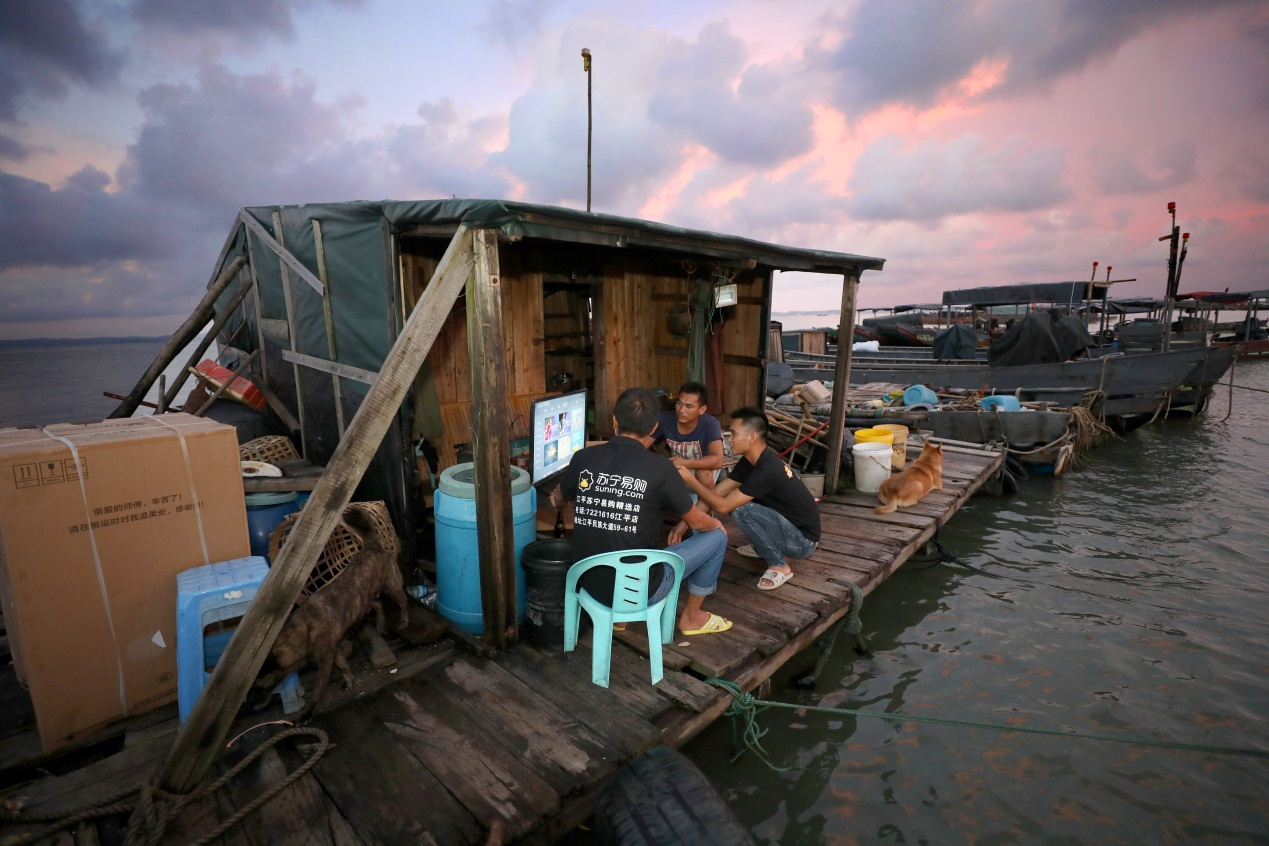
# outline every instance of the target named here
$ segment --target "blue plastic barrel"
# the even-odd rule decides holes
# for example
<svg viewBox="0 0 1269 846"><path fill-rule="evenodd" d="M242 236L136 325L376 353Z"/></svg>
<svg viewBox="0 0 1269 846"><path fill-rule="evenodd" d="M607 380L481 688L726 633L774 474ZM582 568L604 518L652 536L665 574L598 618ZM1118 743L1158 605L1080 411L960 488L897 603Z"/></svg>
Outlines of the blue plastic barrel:
<svg viewBox="0 0 1269 846"><path fill-rule="evenodd" d="M482 634L484 629L481 596L474 463L453 465L442 472L434 500L436 559L437 611L472 634ZM518 621L524 621L526 614L525 583L521 561L524 548L536 538L536 490L532 487L529 473L512 464L511 476L513 539L516 568L516 605Z"/></svg>
<svg viewBox="0 0 1269 846"><path fill-rule="evenodd" d="M245 495L251 555L268 559L269 535L288 515L299 510L307 497L294 492L259 492Z"/></svg>

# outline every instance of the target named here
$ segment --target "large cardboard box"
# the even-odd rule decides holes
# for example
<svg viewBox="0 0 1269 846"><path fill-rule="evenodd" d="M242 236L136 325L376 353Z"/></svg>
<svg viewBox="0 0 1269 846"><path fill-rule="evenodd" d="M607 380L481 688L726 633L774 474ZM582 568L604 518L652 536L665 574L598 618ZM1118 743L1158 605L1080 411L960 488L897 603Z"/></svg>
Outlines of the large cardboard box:
<svg viewBox="0 0 1269 846"><path fill-rule="evenodd" d="M173 700L176 694L176 574L188 568L249 555L249 540L235 428L181 413L86 424L0 430L0 595L16 671L29 688L44 749L50 752L122 716L148 710Z"/></svg>

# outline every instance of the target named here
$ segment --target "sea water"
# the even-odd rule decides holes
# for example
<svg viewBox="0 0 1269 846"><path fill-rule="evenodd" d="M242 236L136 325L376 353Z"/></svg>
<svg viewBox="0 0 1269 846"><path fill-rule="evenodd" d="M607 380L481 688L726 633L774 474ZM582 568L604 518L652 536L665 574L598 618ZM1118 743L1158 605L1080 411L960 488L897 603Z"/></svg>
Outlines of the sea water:
<svg viewBox="0 0 1269 846"><path fill-rule="evenodd" d="M54 423L102 421L121 401L104 396L103 392L128 395L164 346L166 338L140 340L71 342L48 345L0 345L0 427L48 425ZM187 361L187 350L162 372L170 386ZM179 408L194 381L191 376L173 404ZM158 386L157 380L144 397L148 402L157 402ZM214 343L204 357L215 358L216 348ZM152 414L152 409L142 406L137 414Z"/></svg>
<svg viewBox="0 0 1269 846"><path fill-rule="evenodd" d="M760 843L1024 844L1269 843L1269 758L1159 748L1148 740L1269 751L1269 509L1269 394L1236 389L1229 415L1229 390L1221 384L1205 417L1161 421L1091 450L1073 474L1029 479L1014 498L976 497L939 532L938 541L957 561L914 557L864 601L861 618L873 658L857 656L848 635L841 636L812 692L790 685L815 659L806 652L777 675L768 699L801 705L899 713L1144 740L1140 744L908 722L777 707L760 712L761 745L780 772L770 769L751 751L735 759L729 720L721 720L685 747ZM1269 392L1269 361L1237 363L1233 382Z"/></svg>

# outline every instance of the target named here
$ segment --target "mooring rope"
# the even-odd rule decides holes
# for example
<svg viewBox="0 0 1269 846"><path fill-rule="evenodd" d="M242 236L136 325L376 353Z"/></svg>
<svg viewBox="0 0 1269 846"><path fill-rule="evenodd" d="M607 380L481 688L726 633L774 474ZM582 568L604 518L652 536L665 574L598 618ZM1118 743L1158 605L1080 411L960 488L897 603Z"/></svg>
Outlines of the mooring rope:
<svg viewBox="0 0 1269 846"><path fill-rule="evenodd" d="M25 846L51 837L81 822L131 812L125 842L129 846L154 846L162 841L166 825L180 814L188 805L221 789L266 751L287 737L309 735L317 738L317 747L304 762L285 778L270 787L223 822L215 829L194 842L194 846L203 846L212 842L310 770L330 747L329 737L323 730L313 727L293 727L284 730L266 740L218 779L189 794L170 794L156 787L152 781L130 786L113 794L106 799L76 811L29 813L0 806L0 819L19 824L53 822L51 826L29 834L7 846ZM121 801L135 793L141 793L135 801Z"/></svg>
<svg viewBox="0 0 1269 846"><path fill-rule="evenodd" d="M1269 759L1269 750L1158 740L1142 737L1039 727L925 715L790 703L760 699L744 691L736 684L726 680L709 677L704 681L732 693L733 701L724 715L733 717L733 725L738 718L743 718L746 724L742 733L746 748L754 751L769 767L778 772L788 771L791 767L777 767L770 760L768 753L761 748L760 741L768 731L757 726L756 717L759 711L771 708L781 708L852 717L869 717L895 722L907 722L1030 733L1043 735L1104 741L1159 748ZM736 757L744 752L741 748Z"/></svg>

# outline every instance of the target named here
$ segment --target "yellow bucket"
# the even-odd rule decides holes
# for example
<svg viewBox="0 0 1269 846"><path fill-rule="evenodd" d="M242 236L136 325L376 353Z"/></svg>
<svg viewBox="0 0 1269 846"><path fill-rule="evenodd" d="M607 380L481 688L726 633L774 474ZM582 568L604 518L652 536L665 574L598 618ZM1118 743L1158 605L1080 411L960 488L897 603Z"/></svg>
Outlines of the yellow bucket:
<svg viewBox="0 0 1269 846"><path fill-rule="evenodd" d="M869 428L856 430L854 434L856 443L882 443L888 445L893 444L894 432L878 427Z"/></svg>
<svg viewBox="0 0 1269 846"><path fill-rule="evenodd" d="M893 447L892 470L901 470L906 462L906 443L908 436L908 427L898 424L890 424L876 424L873 429L884 429L893 432Z"/></svg>

